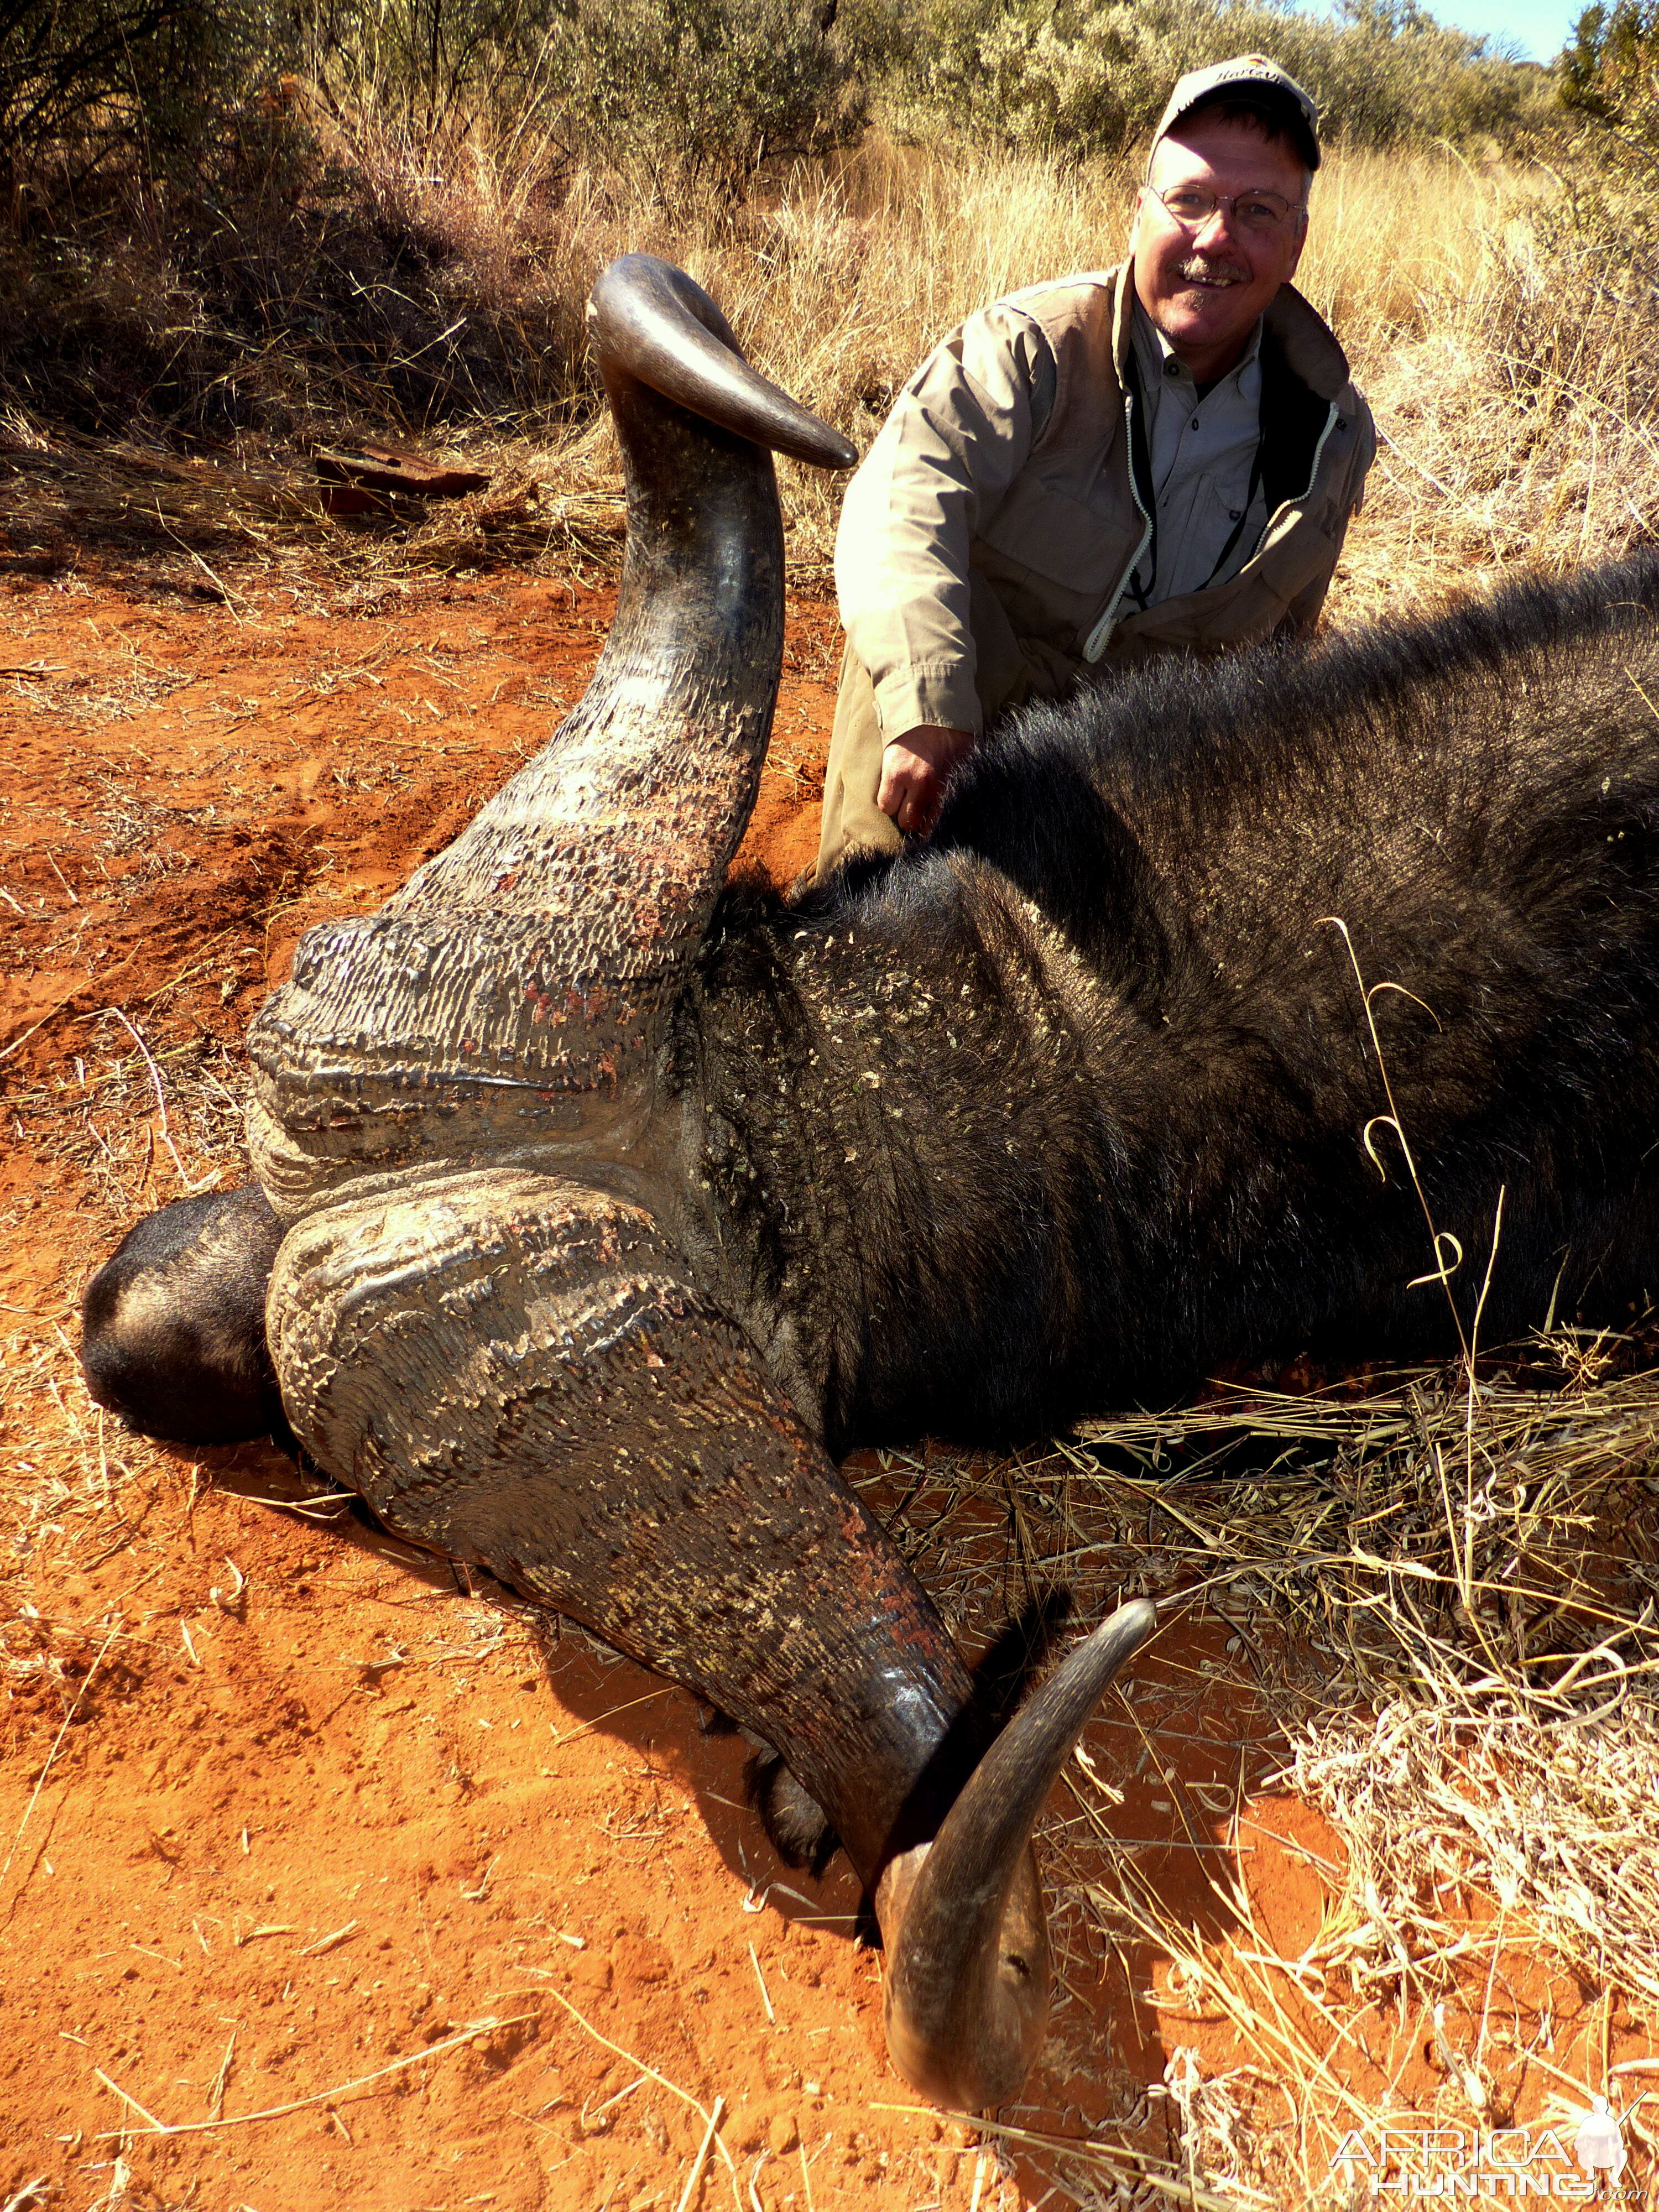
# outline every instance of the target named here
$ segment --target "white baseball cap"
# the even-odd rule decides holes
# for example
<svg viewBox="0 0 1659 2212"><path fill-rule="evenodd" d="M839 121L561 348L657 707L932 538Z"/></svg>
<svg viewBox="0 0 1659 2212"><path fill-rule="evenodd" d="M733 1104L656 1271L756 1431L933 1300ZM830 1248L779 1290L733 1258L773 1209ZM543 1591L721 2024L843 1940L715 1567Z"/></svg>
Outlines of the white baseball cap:
<svg viewBox="0 0 1659 2212"><path fill-rule="evenodd" d="M1319 114L1316 104L1306 89L1267 56L1247 53L1187 73L1177 81L1152 139L1152 149L1196 107L1233 91L1266 95L1285 111L1285 118L1299 154L1310 171L1320 167Z"/></svg>

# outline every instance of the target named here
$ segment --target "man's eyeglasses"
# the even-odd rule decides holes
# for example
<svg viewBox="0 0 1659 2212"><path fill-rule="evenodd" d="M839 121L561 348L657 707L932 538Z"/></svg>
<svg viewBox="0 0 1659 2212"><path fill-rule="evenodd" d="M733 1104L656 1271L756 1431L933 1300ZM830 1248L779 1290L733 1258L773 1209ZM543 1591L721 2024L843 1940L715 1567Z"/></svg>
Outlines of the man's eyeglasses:
<svg viewBox="0 0 1659 2212"><path fill-rule="evenodd" d="M1227 209L1242 228L1255 232L1271 232L1280 228L1289 219L1306 213L1305 203L1293 203L1271 190L1257 190L1234 195L1220 194L1196 184L1185 184L1161 191L1147 186L1174 221L1187 229L1200 229L1220 207Z"/></svg>

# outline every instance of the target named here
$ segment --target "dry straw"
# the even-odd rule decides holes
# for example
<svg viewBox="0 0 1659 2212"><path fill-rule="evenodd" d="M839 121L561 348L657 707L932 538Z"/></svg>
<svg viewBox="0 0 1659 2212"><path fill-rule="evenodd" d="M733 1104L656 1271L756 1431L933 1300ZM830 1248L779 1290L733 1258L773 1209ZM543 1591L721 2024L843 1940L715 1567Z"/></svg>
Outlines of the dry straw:
<svg viewBox="0 0 1659 2212"><path fill-rule="evenodd" d="M1043 1451L1012 1458L894 1455L864 1484L969 1643L1057 1579L1069 1583L1084 1619L1139 1590L1167 1607L1166 1650L1209 1620L1247 1646L1253 1662L1212 1664L1178 1694L1134 1689L1126 1703L1155 1762L1221 1706L1279 1752L1279 1783L1324 1813L1346 1846L1316 1943L1287 1960L1259 1922L1249 1883L1249 1802L1237 1795L1210 1866L1224 1936L1206 1939L1169 1904L1164 1856L1119 1844L1124 1761L1102 1745L1085 1753L1045 1839L1049 1860L1076 1910L1060 1922L1061 1974L1097 1981L1099 1948L1164 1960L1176 2014L1228 2021L1280 2101L1253 2096L1250 2120L1187 2056L1174 2105L1200 2183L1321 2201L1330 2149L1347 2127L1378 2122L1343 2051L1358 2021L1381 2009L1416 2024L1491 1977L1504 1942L1533 1944L1645 2015L1659 2008L1659 1731L1650 1688L1659 1660L1654 1458L1659 1437L1659 1375L1628 1365L1650 1346L1559 1333L1503 1360L1481 1361L1473 1392L1462 1364L1376 1378L1358 1392L1223 1389L1188 1409L1093 1424ZM1453 2054L1444 2107L1469 2124L1504 2112L1525 2069L1490 2045ZM1219 1803L1169 1784L1171 1800L1207 1840ZM1109 2134L1088 2154L1122 2158L1128 2142ZM1469 1917L1473 1896L1490 1908L1485 1933Z"/></svg>

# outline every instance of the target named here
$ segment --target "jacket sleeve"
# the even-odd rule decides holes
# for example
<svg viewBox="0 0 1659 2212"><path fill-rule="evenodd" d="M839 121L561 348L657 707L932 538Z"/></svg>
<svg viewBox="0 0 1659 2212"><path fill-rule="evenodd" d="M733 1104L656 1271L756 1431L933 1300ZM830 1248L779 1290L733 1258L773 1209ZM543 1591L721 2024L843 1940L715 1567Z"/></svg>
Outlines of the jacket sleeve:
<svg viewBox="0 0 1659 2212"><path fill-rule="evenodd" d="M1036 325L1017 307L1000 301L970 318L937 348L907 385L846 492L836 543L836 576L842 617L853 651L869 673L884 741L924 723L981 732L975 646L969 625L969 548L1025 463L1052 410L1057 374L1052 350Z"/></svg>
<svg viewBox="0 0 1659 2212"><path fill-rule="evenodd" d="M1349 387L1358 419L1358 433L1338 504L1336 520L1329 532L1334 548L1330 566L1293 599L1278 628L1279 634L1294 638L1310 638L1318 622L1352 520L1361 511L1365 480L1375 459L1377 446L1374 422L1368 404L1356 387Z"/></svg>

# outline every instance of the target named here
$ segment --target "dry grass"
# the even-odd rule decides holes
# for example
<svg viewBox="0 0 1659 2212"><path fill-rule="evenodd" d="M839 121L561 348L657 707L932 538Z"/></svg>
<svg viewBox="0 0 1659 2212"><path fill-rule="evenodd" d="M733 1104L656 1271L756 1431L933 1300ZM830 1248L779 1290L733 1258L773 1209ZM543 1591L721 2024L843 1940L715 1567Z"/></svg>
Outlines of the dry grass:
<svg viewBox="0 0 1659 2212"><path fill-rule="evenodd" d="M477 131L453 161L426 164L369 118L343 148L385 214L444 244L444 289L428 303L434 318L473 303L496 334L517 330L538 365L517 412L452 417L427 443L495 470L489 491L432 509L393 501L366 521L330 521L293 447L247 433L235 452L182 464L159 442L94 447L12 406L0 427L13 473L0 487L0 518L61 560L72 545L145 544L200 584L227 559L268 559L300 542L338 573L617 560L622 525L615 453L578 340L581 303L599 267L617 252L650 250L681 261L718 297L763 369L866 445L909 369L953 322L999 294L1068 270L1109 264L1123 252L1133 185L1127 173L1003 155L903 149L876 138L853 154L799 167L769 204L650 203L601 174L567 179L550 210L545 153ZM1559 568L1620 551L1659 520L1659 365L1650 343L1653 275L1646 253L1542 165L1474 167L1449 149L1332 155L1321 176L1302 283L1340 331L1377 417L1382 449L1330 615L1344 623L1419 606L1529 563ZM796 580L827 582L839 493L836 483L786 463L782 483ZM318 376L314 426L370 423L373 392Z"/></svg>
<svg viewBox="0 0 1659 2212"><path fill-rule="evenodd" d="M1542 2079L1578 2115L1607 2080L1558 2071L1511 2024L1548 2009L1510 1990L1513 1954L1531 1948L1640 2021L1659 2015L1659 1385L1650 1344L1556 1336L1485 1370L1471 1401L1466 1369L1430 1370L1298 1395L1233 1388L1171 1413L1099 1422L1044 1451L1013 1460L895 1455L865 1486L963 1639L972 1644L1052 1582L1069 1583L1085 1620L1140 1591L1158 1599L1170 1650L1227 1645L1182 1685L1138 1678L1118 1709L1161 1761L1219 1707L1245 1737L1279 1746L1277 1777L1215 1790L1170 1782L1178 1818L1210 1852L1220 1932L1203 1933L1171 1905L1162 1853L1112 1847L1127 1764L1109 1729L1069 1778L1069 1808L1051 1814L1046 1850L1062 1891L1061 1969L1092 1984L1101 1946L1164 1961L1170 2128L1192 2160L1155 2166L1164 2182L1194 2179L1241 2202L1346 2203L1329 2159L1351 2126L1501 2125ZM1346 1847L1316 1940L1281 1958L1248 1878L1250 1805L1284 1790L1322 1811ZM1442 2087L1427 2103L1369 2090L1352 2050L1362 2033L1400 2060L1432 2034L1444 2044ZM1225 2022L1258 2071L1244 2087L1211 2076L1178 2036L1182 2012L1211 2032ZM1068 2153L1077 2179L1146 2157L1144 2115L1128 2129L1097 2128L1090 2159ZM1652 2150L1638 2117L1632 2148Z"/></svg>

